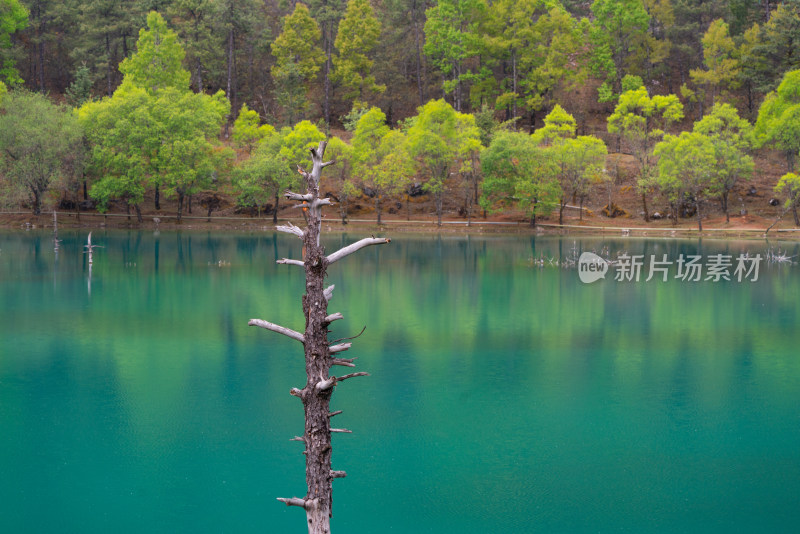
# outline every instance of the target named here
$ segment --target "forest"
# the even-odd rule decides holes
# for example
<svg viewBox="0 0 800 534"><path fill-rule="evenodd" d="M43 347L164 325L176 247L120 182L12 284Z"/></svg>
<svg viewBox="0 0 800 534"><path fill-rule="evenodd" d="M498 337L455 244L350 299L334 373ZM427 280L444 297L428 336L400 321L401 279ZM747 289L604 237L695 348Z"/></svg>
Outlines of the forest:
<svg viewBox="0 0 800 534"><path fill-rule="evenodd" d="M170 201L178 218L199 204L209 216L229 199L240 211L277 218L282 194L300 180L296 165L308 166L308 147L328 138L328 154L338 162L327 174L323 186L336 203L343 223L352 207L368 202L379 224L384 210L407 213L417 197L426 197L436 218L514 211L536 225L537 217L553 215L562 223L565 208L582 204L602 186L608 197L603 213L611 217L627 212L611 198L623 185L610 154L627 154L635 170L631 184L640 205L625 207L648 219L695 217L699 228L711 209L730 217L732 204L765 159L780 161L782 171L769 188L799 226L800 178L795 169L800 139L800 0L439 0L315 0L305 3L281 0L86 0L44 1L0 0L0 208L29 210L72 209L121 210L142 219L142 208L160 210L162 198Z"/></svg>

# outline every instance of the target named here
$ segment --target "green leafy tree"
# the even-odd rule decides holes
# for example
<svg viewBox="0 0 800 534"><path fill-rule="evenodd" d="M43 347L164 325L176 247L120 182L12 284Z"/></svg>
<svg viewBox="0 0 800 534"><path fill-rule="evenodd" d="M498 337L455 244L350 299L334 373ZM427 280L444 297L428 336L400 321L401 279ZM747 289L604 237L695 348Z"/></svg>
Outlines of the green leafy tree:
<svg viewBox="0 0 800 534"><path fill-rule="evenodd" d="M221 72L221 63L219 56L219 50L223 48L223 39L216 27L221 22L223 5L215 0L175 0L168 5L167 12L169 18L176 30L186 52L186 62L191 73L191 81L197 93L203 92L212 72Z"/></svg>
<svg viewBox="0 0 800 534"><path fill-rule="evenodd" d="M281 153L284 137L289 133L287 129L282 132L272 132L260 140L250 157L235 169L233 176L233 187L239 193L238 202L241 206L255 206L257 210L257 216L260 216L262 207L270 200L274 200L273 211L273 222L277 222L277 217L281 194L295 184L298 176Z"/></svg>
<svg viewBox="0 0 800 534"><path fill-rule="evenodd" d="M493 136L491 144L481 152L480 160L484 178L480 203L487 211L508 206L516 207L523 210L530 221L531 226L536 226L537 216L548 215L557 205L562 193L557 177L558 170L557 166L545 149L537 145L532 136L523 133L500 130Z"/></svg>
<svg viewBox="0 0 800 534"><path fill-rule="evenodd" d="M698 231L702 231L702 207L706 198L714 193L715 168L717 163L713 143L709 137L698 132L684 132L677 136L668 135L654 148L654 154L658 159L657 185L668 197L673 207L677 207L678 203L688 197L693 200L697 210ZM677 221L677 213L673 212L673 216Z"/></svg>
<svg viewBox="0 0 800 534"><path fill-rule="evenodd" d="M602 180L607 150L602 140L593 136L576 136L576 119L557 104L551 113L544 118L544 127L533 133L532 138L536 144L544 148L544 153L555 165L561 192L559 203L559 224L563 224L563 213L569 199L579 199L582 205L590 190L591 185Z"/></svg>
<svg viewBox="0 0 800 534"><path fill-rule="evenodd" d="M298 3L292 13L285 18L282 32L272 44L271 51L276 61L271 71L278 89L278 99L286 111L289 124L293 123L296 117L307 109L308 104L305 98L310 82L316 77L324 60L324 54L318 45L321 35L320 28L311 16L306 5Z"/></svg>
<svg viewBox="0 0 800 534"><path fill-rule="evenodd" d="M353 175L353 147L338 137L330 137L326 150L326 156L337 162L332 172L327 174L328 178L324 179L324 184L333 190L336 197L343 226L347 224L348 211L350 200L361 194L354 182Z"/></svg>
<svg viewBox="0 0 800 534"><path fill-rule="evenodd" d="M671 43L668 57L665 62L671 73L677 73L681 81L690 79L690 70L701 68L703 59L703 46L701 40L712 21L718 19L728 20L730 0L671 0L673 20L667 27L665 33L667 38ZM737 36L739 32L732 32Z"/></svg>
<svg viewBox="0 0 800 534"><path fill-rule="evenodd" d="M423 51L430 59L433 65L441 71L444 77L443 89L446 94L452 93L454 106L457 111L462 111L468 95L466 83L477 79L479 75L467 65L467 59L477 56L484 47L480 26L485 16L487 6L485 0L440 0L437 5L425 11L427 19L424 26L425 40Z"/></svg>
<svg viewBox="0 0 800 534"><path fill-rule="evenodd" d="M441 225L445 185L451 173L461 168L460 162L476 150L480 150L480 134L473 116L460 113L442 99L429 102L420 108L408 131L408 149L410 154L417 162L419 170L428 177L423 187L426 191L433 195L435 201L438 225Z"/></svg>
<svg viewBox="0 0 800 534"><path fill-rule="evenodd" d="M235 144L240 147L245 148L249 154L255 145L262 139L276 132L274 127L268 124L260 125L260 118L257 112L248 108L247 104L244 104L240 110L237 118L234 124L232 136Z"/></svg>
<svg viewBox="0 0 800 534"><path fill-rule="evenodd" d="M617 134L629 144L639 167L639 178L637 184L643 203L645 221L649 221L647 202L647 196L654 185L652 172L653 166L650 158L653 144L663 137L669 124L676 122L683 118L683 107L676 95L658 95L650 97L645 87L624 92L620 97L613 114L607 118L608 132Z"/></svg>
<svg viewBox="0 0 800 534"><path fill-rule="evenodd" d="M92 98L92 83L89 68L85 65L81 65L77 70L73 81L65 91L65 95L69 103L74 106L79 107Z"/></svg>
<svg viewBox="0 0 800 534"><path fill-rule="evenodd" d="M24 5L17 0L0 0L0 80L12 85L20 84L22 81L16 68L14 59L8 53L12 46L11 35L25 28L28 24L28 11Z"/></svg>
<svg viewBox="0 0 800 534"><path fill-rule="evenodd" d="M750 149L752 128L749 122L739 116L736 108L728 104L716 104L706 116L695 124L693 130L709 138L712 144L716 161L713 179L713 192L720 197L722 208L726 216L726 221L730 223L729 210L729 195L741 180L748 180L752 175L754 168L753 158L746 152Z"/></svg>
<svg viewBox="0 0 800 534"><path fill-rule="evenodd" d="M532 134L533 138L537 144L548 146L568 138L573 138L576 133L577 123L573 116L564 110L560 105L556 104L551 112L544 118L544 126L536 131Z"/></svg>
<svg viewBox="0 0 800 534"><path fill-rule="evenodd" d="M775 193L786 197L785 208L787 210L791 209L794 217L795 226L800 227L800 220L797 209L800 204L800 176L794 173L788 173L781 177L774 189Z"/></svg>
<svg viewBox="0 0 800 534"><path fill-rule="evenodd" d="M81 128L73 113L67 107L55 105L46 96L19 90L1 96L0 107L0 176L5 178L8 187L19 190L26 197L34 214L39 215L43 208L44 196L54 182L59 181L65 182L81 173L82 153L83 149Z"/></svg>
<svg viewBox="0 0 800 534"><path fill-rule="evenodd" d="M190 74L182 66L185 54L176 33L168 28L166 22L159 13L152 11L147 15L147 27L140 30L136 46L137 52L130 57L122 61L119 67L120 72L132 83L153 93L166 88L188 89L190 81Z"/></svg>
<svg viewBox="0 0 800 534"><path fill-rule="evenodd" d="M719 18L711 23L702 40L704 63L705 69L694 69L689 72L695 84L706 87L711 99L712 107L721 89L725 87L732 88L737 82L739 75L739 60L735 57L736 49L735 43L728 33L728 25Z"/></svg>
<svg viewBox="0 0 800 534"><path fill-rule="evenodd" d="M192 93L189 89L189 75L176 59L184 56L173 32L167 29L158 13L148 15L148 29L140 33L141 50L148 61L143 61L136 53L122 65L126 77L112 97L86 104L78 111L92 149L90 168L97 180L89 193L98 200L101 210L106 209L110 200L117 198L134 207L141 221L140 205L147 183L155 187L157 210L160 187L164 188L165 193L178 199L178 221L182 217L185 198L211 185L217 172L231 156L229 152L220 148L217 140L221 126L230 111L230 104L221 91L212 96Z"/></svg>
<svg viewBox="0 0 800 534"><path fill-rule="evenodd" d="M319 142L325 139L325 134L321 132L316 125L307 120L303 120L295 125L291 130L286 129L286 133L282 138L280 152L286 161L291 171L297 174L298 165L307 171L312 164L309 150L318 146Z"/></svg>
<svg viewBox="0 0 800 534"><path fill-rule="evenodd" d="M324 60L322 64L322 117L328 129L330 125L333 92L332 81L333 71L334 43L339 33L338 26L344 15L348 0L308 0L310 14L320 27L320 46L324 54Z"/></svg>
<svg viewBox="0 0 800 534"><path fill-rule="evenodd" d="M740 39L736 53L736 55L739 59L739 67L737 83L743 90L748 117L754 121L756 114L757 100L759 92L759 87L763 84L759 82L761 67L761 60L756 52L759 41L760 28L758 24L755 24L743 33Z"/></svg>
<svg viewBox="0 0 800 534"><path fill-rule="evenodd" d="M137 0L85 0L77 10L79 14L76 26L80 31L74 42L72 56L76 62L87 64L94 76L105 78L104 82L106 95L110 97L121 80L118 67L121 60L130 55L130 44L136 36L136 30L141 27L145 17L144 5Z"/></svg>
<svg viewBox="0 0 800 534"><path fill-rule="evenodd" d="M790 173L794 171L795 160L800 148L800 69L786 73L777 90L767 95L759 110L757 119L754 129L754 143L756 147L771 146L784 152L787 164L787 169Z"/></svg>
<svg viewBox="0 0 800 534"><path fill-rule="evenodd" d="M385 114L379 108L372 108L361 117L356 127L352 142L353 148L353 166L354 174L359 177L362 184L372 190L378 224L381 224L382 202L386 196L397 194L402 191L413 171L412 162L407 150L406 136L401 131L391 131L386 124Z"/></svg>
<svg viewBox="0 0 800 534"><path fill-rule="evenodd" d="M506 108L509 112L507 118L518 117L518 106L532 113L545 108L548 101L559 88L568 89L585 80L586 72L584 62L585 28L557 3L540 0L500 0L492 5L486 25L492 42L488 47L495 55L508 63L508 70L501 82L500 93L495 104L496 109Z"/></svg>
<svg viewBox="0 0 800 534"><path fill-rule="evenodd" d="M753 74L757 90L763 94L773 91L779 85L782 76L785 72L800 68L800 3L793 1L784 1L772 12L767 22L761 25L757 40L749 55L746 59Z"/></svg>
<svg viewBox="0 0 800 534"><path fill-rule="evenodd" d="M333 56L333 64L335 68L332 79L340 83L345 91L345 99L354 99L360 102L368 100L369 95L385 92L386 86L377 84L372 71L374 62L371 58L381 33L381 25L374 13L372 6L368 0L349 0L344 18L339 24L335 45L339 52L338 56Z"/></svg>
<svg viewBox="0 0 800 534"><path fill-rule="evenodd" d="M559 209L559 224L563 224L563 212L567 202L570 198L579 200L581 217L582 219L583 203L589 194L592 186L604 180L605 161L607 154L607 148L601 139L593 136L579 136L575 138L565 140L553 146L555 163L558 167L558 174L562 192Z"/></svg>
<svg viewBox="0 0 800 534"><path fill-rule="evenodd" d="M594 75L604 81L599 91L601 101L614 101L621 90L621 82L624 72L639 74L642 69L636 63L637 47L646 40L650 16L641 0L595 0L592 4L591 8L595 18L591 30L592 52L591 65Z"/></svg>

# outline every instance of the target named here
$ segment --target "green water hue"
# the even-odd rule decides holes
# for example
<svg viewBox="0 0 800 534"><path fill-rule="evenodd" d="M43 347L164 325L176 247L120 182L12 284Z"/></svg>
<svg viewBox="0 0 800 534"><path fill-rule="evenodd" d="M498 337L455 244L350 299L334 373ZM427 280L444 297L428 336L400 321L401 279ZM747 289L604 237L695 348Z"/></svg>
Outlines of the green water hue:
<svg viewBox="0 0 800 534"><path fill-rule="evenodd" d="M343 338L368 327L349 354L372 376L339 385L333 407L345 411L335 422L355 434L334 436L334 468L348 471L347 479L334 481L334 533L670 532L797 532L800 528L800 274L798 266L762 266L757 283L615 282L580 283L576 271L532 266L531 257L567 255L571 249L653 254L762 252L766 243L532 238L399 238L387 246L369 248L331 267L330 280L337 287L329 310L345 314L332 335ZM295 267L274 265L276 257L300 257L299 241L290 236L95 232L92 240L106 248L96 250L90 292L83 234L65 232L57 258L48 233L0 232L0 532L233 532L305 532L303 513L273 499L305 494L302 445L288 439L302 432L302 408L288 390L305 382L300 344L246 324L254 316L302 330L302 273ZM329 236L328 251L361 236ZM797 245L783 245L790 254L800 253Z"/></svg>

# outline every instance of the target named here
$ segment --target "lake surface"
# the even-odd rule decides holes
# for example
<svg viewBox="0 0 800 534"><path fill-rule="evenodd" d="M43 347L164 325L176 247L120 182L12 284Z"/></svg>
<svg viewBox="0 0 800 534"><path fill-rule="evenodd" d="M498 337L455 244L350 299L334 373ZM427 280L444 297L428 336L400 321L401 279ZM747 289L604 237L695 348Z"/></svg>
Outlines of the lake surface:
<svg viewBox="0 0 800 534"><path fill-rule="evenodd" d="M331 406L344 410L335 423L355 433L334 436L334 469L347 470L347 478L334 481L333 532L342 533L796 532L800 530L800 266L761 263L758 280L692 282L675 278L674 265L667 280L615 281L613 270L595 284L582 284L577 270L552 267L549 260L592 250L615 258L620 252L677 260L681 255L764 254L770 246L800 255L797 243L537 237L398 237L386 246L368 248L330 267L329 279L337 287L328 310L346 316L334 324L333 338L351 336L368 326L349 353L370 376L339 384ZM0 531L45 533L306 532L304 513L276 502L275 498L305 495L303 446L288 439L303 432L302 406L288 391L305 383L301 345L282 336L246 325L254 317L302 330L302 270L274 263L276 258L300 256L299 239L270 233L244 234L93 232L96 248L91 276L83 250L87 232L62 231L58 255L47 232L0 231ZM363 236L327 236L328 251Z"/></svg>

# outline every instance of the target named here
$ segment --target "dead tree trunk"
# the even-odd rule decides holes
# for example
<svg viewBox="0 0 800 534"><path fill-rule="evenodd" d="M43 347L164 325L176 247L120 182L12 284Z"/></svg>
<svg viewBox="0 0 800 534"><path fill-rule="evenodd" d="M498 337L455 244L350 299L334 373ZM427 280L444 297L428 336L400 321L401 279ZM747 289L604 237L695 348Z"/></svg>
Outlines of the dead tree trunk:
<svg viewBox="0 0 800 534"><path fill-rule="evenodd" d="M344 471L333 471L331 467L331 434L350 431L330 427L330 418L340 412L330 413L330 401L335 385L347 379L368 374L361 372L337 376L329 376L331 365L354 367L353 359L340 358L337 354L350 348L351 343L330 344L327 338L329 323L344 317L339 313L329 314L326 309L335 286L324 288L323 284L328 266L366 246L387 243L389 239L375 237L363 239L327 256L320 242L321 207L332 204L331 199L318 197L321 170L335 162L322 162L326 143L322 140L317 149L310 149L313 166L310 173L298 167L298 171L305 179L307 190L305 194L285 192L286 198L301 202L298 207L308 210L307 226L304 230L290 223L285 226L278 226L277 230L295 235L303 241L303 260L281 259L278 263L304 267L306 277L306 293L301 300L306 321L305 333L301 333L260 319L251 319L248 324L277 332L301 342L304 346L307 382L302 389L293 388L289 393L301 399L305 414L304 436L293 438L305 444L307 493L303 498L278 498L289 506L299 506L306 510L309 534L329 534L332 496L332 479L346 476Z"/></svg>

